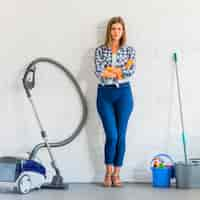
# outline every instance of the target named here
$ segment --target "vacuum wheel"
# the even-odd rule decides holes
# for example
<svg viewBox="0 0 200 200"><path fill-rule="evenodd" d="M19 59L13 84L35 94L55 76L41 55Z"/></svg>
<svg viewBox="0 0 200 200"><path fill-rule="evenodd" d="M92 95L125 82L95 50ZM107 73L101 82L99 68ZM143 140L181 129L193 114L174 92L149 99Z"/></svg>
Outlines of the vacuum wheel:
<svg viewBox="0 0 200 200"><path fill-rule="evenodd" d="M18 182L18 192L22 194L26 194L30 192L31 190L31 185L32 185L30 176L28 175L24 175L21 177L20 178Z"/></svg>

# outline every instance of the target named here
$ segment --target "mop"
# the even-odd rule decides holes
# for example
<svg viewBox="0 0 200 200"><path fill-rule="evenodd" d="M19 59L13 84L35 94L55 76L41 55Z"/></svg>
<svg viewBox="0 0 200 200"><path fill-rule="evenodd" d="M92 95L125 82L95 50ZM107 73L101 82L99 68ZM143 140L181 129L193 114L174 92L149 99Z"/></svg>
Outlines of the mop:
<svg viewBox="0 0 200 200"><path fill-rule="evenodd" d="M200 162L197 161L199 160L190 159L188 160L187 152L186 135L184 127L183 114L181 98L179 75L178 74L178 62L177 53L173 53L173 58L175 65L176 71L176 75L178 94L179 104L180 114L182 133L182 141L183 145L184 155L185 162L178 162L175 164L175 168L176 186L178 188L200 188Z"/></svg>
<svg viewBox="0 0 200 200"><path fill-rule="evenodd" d="M186 135L184 126L183 113L182 102L181 97L180 84L178 70L178 59L176 51L174 54L173 52L173 59L175 64L176 74L177 89L178 93L179 108L180 114L181 126L182 132L181 136L182 134L182 141L184 153L184 158L186 166L188 163L187 149L186 140Z"/></svg>

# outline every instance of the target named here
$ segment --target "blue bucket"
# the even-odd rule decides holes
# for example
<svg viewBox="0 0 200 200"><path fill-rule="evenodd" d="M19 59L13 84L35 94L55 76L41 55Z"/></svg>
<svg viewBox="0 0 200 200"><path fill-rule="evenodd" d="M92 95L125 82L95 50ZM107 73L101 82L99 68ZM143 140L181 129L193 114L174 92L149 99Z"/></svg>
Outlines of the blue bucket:
<svg viewBox="0 0 200 200"><path fill-rule="evenodd" d="M170 167L158 168L152 167L152 183L153 187L170 187L170 183L172 172L172 168Z"/></svg>
<svg viewBox="0 0 200 200"><path fill-rule="evenodd" d="M166 157L171 162L171 166L166 166L162 168L152 167L151 166L152 174L152 186L155 187L166 188L170 187L171 179L172 177L173 179L174 174L174 170L173 163L174 163L170 156L166 154L159 154L154 157L155 158L162 157ZM153 162L153 159L152 160Z"/></svg>

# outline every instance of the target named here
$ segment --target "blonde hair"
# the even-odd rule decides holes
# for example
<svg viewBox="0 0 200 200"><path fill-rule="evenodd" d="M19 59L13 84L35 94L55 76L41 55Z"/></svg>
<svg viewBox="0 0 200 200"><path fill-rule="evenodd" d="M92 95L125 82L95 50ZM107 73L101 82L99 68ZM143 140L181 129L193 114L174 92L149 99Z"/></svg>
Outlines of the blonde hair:
<svg viewBox="0 0 200 200"><path fill-rule="evenodd" d="M123 47L121 46L125 45L127 39L126 36L125 22L124 21L122 18L123 17L118 16L117 17L113 17L108 21L106 33L105 44L105 46L109 47L109 45L110 47L112 42L111 33L112 25L118 23L120 23L121 24L123 29L123 33L120 39L119 43L119 47Z"/></svg>

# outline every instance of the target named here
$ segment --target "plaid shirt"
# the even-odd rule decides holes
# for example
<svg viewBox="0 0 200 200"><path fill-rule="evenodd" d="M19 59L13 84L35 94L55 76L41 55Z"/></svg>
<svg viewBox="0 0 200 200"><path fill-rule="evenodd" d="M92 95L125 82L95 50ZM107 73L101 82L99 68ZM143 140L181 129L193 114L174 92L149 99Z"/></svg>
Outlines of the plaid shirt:
<svg viewBox="0 0 200 200"><path fill-rule="evenodd" d="M131 76L135 71L135 55L136 53L134 48L129 46L123 46L118 50L117 55L116 62L118 64L114 67L121 67L123 76L123 80L124 79ZM107 66L112 66L112 52L111 48L106 47L105 45L100 45L102 46L97 47L95 51L95 64L96 68L95 73L97 77L103 85L106 81L106 79L101 77L102 72L104 71ZM132 60L133 62L129 68L128 69L124 66L127 64L128 60ZM114 80L113 78L113 83L114 83L118 80Z"/></svg>

